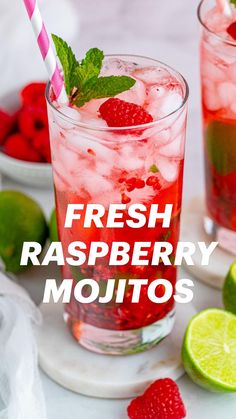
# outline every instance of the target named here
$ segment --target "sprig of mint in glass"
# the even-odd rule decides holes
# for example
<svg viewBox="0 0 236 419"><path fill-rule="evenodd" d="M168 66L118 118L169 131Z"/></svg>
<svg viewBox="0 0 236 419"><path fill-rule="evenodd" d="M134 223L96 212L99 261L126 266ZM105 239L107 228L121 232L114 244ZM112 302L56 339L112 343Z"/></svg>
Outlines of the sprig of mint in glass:
<svg viewBox="0 0 236 419"><path fill-rule="evenodd" d="M117 76L99 77L101 70L104 57L104 52L97 48L89 49L84 58L80 63L76 58L70 46L61 38L54 34L52 34L52 38L55 45L56 51L64 72L64 79L65 87L70 103L78 107L80 107L92 99L96 99L112 97L129 89L136 83L135 79L127 76Z"/></svg>

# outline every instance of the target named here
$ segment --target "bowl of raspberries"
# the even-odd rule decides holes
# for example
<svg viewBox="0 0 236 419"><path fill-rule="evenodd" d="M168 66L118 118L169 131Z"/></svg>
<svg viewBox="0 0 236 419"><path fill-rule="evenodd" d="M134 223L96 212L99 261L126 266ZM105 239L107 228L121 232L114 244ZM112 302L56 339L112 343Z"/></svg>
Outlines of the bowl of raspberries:
<svg viewBox="0 0 236 419"><path fill-rule="evenodd" d="M19 182L37 186L48 186L52 184L51 154L50 152L49 133L45 94L46 83L42 82L34 82L27 85L20 90L20 92L9 95L1 101L4 105L0 107L0 171L9 177Z"/></svg>

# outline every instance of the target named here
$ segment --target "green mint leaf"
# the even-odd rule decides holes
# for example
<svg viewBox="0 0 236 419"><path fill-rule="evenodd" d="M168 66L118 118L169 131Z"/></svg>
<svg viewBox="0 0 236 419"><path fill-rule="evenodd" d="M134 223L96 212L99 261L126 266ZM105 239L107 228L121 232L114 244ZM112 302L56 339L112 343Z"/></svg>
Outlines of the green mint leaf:
<svg viewBox="0 0 236 419"><path fill-rule="evenodd" d="M108 77L99 77L101 78L94 77L88 80L80 91L75 99L74 104L79 107L83 106L84 104L92 99L98 99L102 98L113 97L120 93L129 89L134 85L136 81L132 78L127 76L110 76Z"/></svg>
<svg viewBox="0 0 236 419"><path fill-rule="evenodd" d="M104 55L102 51L97 48L91 48L86 54L85 58L80 63L76 58L70 46L61 38L56 35L52 34L52 38L54 42L57 54L63 68L64 74L64 79L66 91L71 103L79 107L92 99L97 99L116 96L118 94L130 89L136 82L133 78L126 76L120 76L98 77L101 71Z"/></svg>
<svg viewBox="0 0 236 419"><path fill-rule="evenodd" d="M67 94L70 95L74 87L78 87L79 80L78 76L78 72L77 70L79 66L79 64L75 57L75 56L70 46L61 38L54 34L52 34L52 38L56 49L57 54L63 68L65 86Z"/></svg>
<svg viewBox="0 0 236 419"><path fill-rule="evenodd" d="M230 0L230 4L231 2L236 8L236 0Z"/></svg>
<svg viewBox="0 0 236 419"><path fill-rule="evenodd" d="M155 173L159 172L159 171L158 167L154 164L152 164L149 169L150 172Z"/></svg>
<svg viewBox="0 0 236 419"><path fill-rule="evenodd" d="M98 77L100 73L104 56L104 55L103 51L102 51L97 48L91 48L86 54L85 58L82 60L80 65L78 69L78 73L80 84L80 90L84 84L90 79L95 76Z"/></svg>

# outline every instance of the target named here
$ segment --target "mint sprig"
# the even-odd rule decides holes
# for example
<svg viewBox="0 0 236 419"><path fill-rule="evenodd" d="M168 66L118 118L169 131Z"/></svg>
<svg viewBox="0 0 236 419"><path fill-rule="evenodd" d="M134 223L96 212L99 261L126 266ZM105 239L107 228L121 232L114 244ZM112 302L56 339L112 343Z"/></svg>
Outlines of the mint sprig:
<svg viewBox="0 0 236 419"><path fill-rule="evenodd" d="M66 91L68 95L70 95L73 88L73 87L78 85L79 79L78 74L78 70L79 64L72 50L65 41L61 38L53 34L52 33L52 38L56 48L57 54L63 68L64 74L64 79Z"/></svg>
<svg viewBox="0 0 236 419"><path fill-rule="evenodd" d="M80 63L76 58L70 46L61 38L56 35L52 34L52 38L55 45L56 51L64 72L64 79L66 91L70 101L74 105L80 107L92 99L97 99L116 96L118 94L128 90L136 83L135 79L127 76L117 76L99 77L101 71L104 55L102 51L97 48L93 48L88 51L84 59Z"/></svg>
<svg viewBox="0 0 236 419"><path fill-rule="evenodd" d="M230 4L231 2L236 8L236 0L230 0Z"/></svg>
<svg viewBox="0 0 236 419"><path fill-rule="evenodd" d="M79 93L75 99L74 104L79 107L83 106L87 102L94 98L99 99L109 97L113 97L122 92L129 89L134 84L132 78L125 76L110 76L108 77L93 77L88 80L83 86Z"/></svg>
<svg viewBox="0 0 236 419"><path fill-rule="evenodd" d="M85 57L81 62L77 70L79 75L79 79L82 84L84 84L90 79L94 77L98 77L100 73L104 56L103 52L97 48L92 48L87 52Z"/></svg>

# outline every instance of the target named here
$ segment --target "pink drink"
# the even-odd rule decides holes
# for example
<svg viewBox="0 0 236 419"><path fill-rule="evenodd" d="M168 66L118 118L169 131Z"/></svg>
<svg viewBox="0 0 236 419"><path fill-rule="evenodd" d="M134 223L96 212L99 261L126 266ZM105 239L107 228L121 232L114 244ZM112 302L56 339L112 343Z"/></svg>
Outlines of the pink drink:
<svg viewBox="0 0 236 419"><path fill-rule="evenodd" d="M206 200L208 213L205 222L207 232L216 236L221 246L233 252L236 248L236 41L230 34L230 25L236 21L236 8L232 7L232 17L228 17L218 10L214 1L204 0L199 6L199 17L203 26L201 44L201 71L203 120L205 155Z"/></svg>
<svg viewBox="0 0 236 419"><path fill-rule="evenodd" d="M131 90L118 95L120 99L140 105L150 113L155 121L140 128L108 128L106 123L99 115L98 109L107 99L93 100L77 110L49 102L48 107L52 154L59 234L66 253L70 242L78 240L83 241L88 247L92 241L103 241L110 244L115 241L127 241L132 249L135 241L170 241L176 247L179 235L179 225L181 205L186 118L186 104L188 89L184 79L172 69L156 61L140 57L106 57L101 75L128 75L136 79L136 83ZM100 304L96 302L89 304L79 304L74 298L65 308L65 319L74 337L84 346L92 350L104 353L123 354L143 350L157 343L171 331L174 318L174 303L173 296L167 303L159 304L152 303L147 296L147 287L143 287L139 303L131 303L131 288L127 286L123 303ZM161 220L154 228L133 229L127 226L116 229L83 228L83 220L77 221L71 229L63 228L68 203L101 204L107 209L111 203L124 203L128 206L135 203L144 203L148 212L152 203L158 203L162 212L166 204L173 204L172 220L169 228L162 228ZM121 279L140 278L147 278L150 284L156 278L165 278L175 285L176 277L176 266L165 266L162 262L157 266L132 266L130 263L124 266L108 266L108 260L103 261L95 266L70 267L66 266L63 270L63 278L73 278L75 283L82 278L92 278L97 280L102 294L109 278ZM157 293L163 295L161 286ZM151 260L152 248L148 254ZM128 217L125 210L124 219Z"/></svg>

